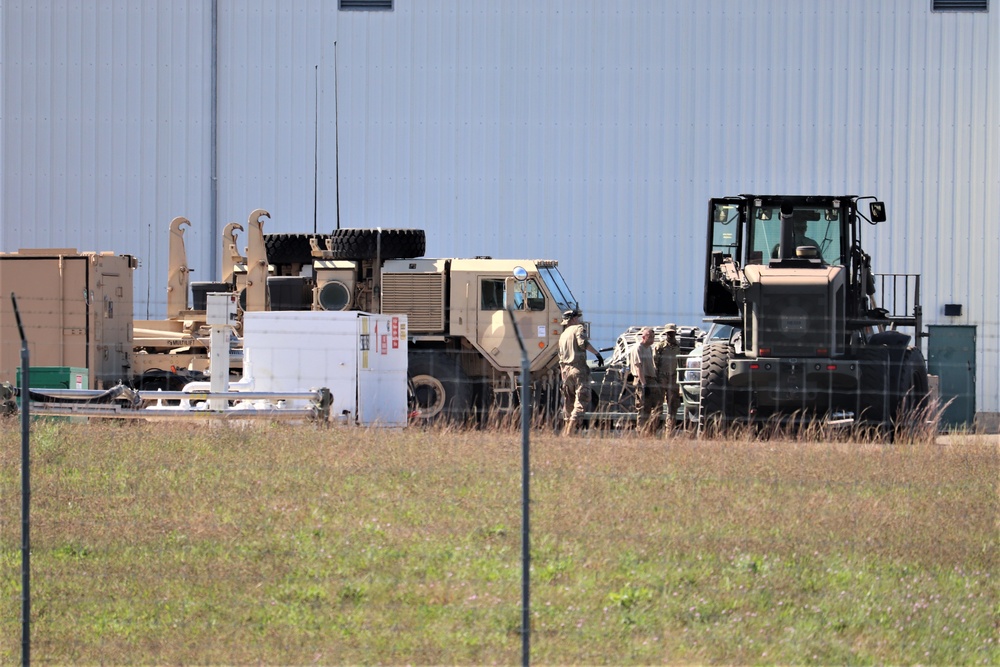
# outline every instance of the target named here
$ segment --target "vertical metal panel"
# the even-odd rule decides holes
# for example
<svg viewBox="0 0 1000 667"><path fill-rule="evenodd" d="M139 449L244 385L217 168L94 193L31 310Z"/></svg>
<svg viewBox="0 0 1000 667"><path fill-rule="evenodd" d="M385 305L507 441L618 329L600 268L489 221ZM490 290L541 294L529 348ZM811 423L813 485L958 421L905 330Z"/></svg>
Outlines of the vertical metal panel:
<svg viewBox="0 0 1000 667"><path fill-rule="evenodd" d="M138 0L131 2L64 3L7 1L4 5L4 154L2 250L8 251L23 247L76 247L82 250L111 250L140 256L144 265L136 274L136 295L151 298L150 312L163 311L166 268L166 227L173 215L204 211L208 190L207 91L202 81L207 65L208 28L204 1L149 4Z"/></svg>
<svg viewBox="0 0 1000 667"><path fill-rule="evenodd" d="M846 0L839 2L700 0L665 2L397 0L392 12L342 12L325 0L219 0L219 222L242 221L257 206L272 211L265 232L327 230L336 226L338 186L341 226L421 227L428 232L428 255L555 256L586 309L600 344L631 323L699 322L706 199L746 191L874 193L887 201L891 222L864 231L878 271L924 273L925 320L935 323L945 302L964 303L963 323L980 323L980 405L996 411L1000 385L1000 299L996 281L984 280L1000 251L992 204L1000 190L999 23L995 6L989 13L930 12L929 4L904 0ZM3 181L0 250L52 245L133 252L142 258L135 291L153 317L165 311L166 225L174 215L187 215L194 224L186 237L195 280L206 280L220 242L209 237L210 0L72 3L6 0L3 5Z"/></svg>

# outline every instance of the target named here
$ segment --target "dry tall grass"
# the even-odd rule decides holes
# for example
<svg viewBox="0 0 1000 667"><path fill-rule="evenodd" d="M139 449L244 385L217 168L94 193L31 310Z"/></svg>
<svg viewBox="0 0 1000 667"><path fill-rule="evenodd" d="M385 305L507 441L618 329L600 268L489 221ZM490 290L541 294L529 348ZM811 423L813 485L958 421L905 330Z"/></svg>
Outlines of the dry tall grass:
<svg viewBox="0 0 1000 667"><path fill-rule="evenodd" d="M520 659L520 434L515 430L369 430L264 424L246 428L144 424L38 424L32 429L33 659L36 664L266 663L517 663ZM998 447L973 438L963 444L822 442L808 436L779 442L740 432L724 440L641 438L629 433L598 433L563 439L540 430L532 433L532 658L537 663L945 663L998 664ZM18 425L0 423L0 663L16 662L20 649L20 450Z"/></svg>

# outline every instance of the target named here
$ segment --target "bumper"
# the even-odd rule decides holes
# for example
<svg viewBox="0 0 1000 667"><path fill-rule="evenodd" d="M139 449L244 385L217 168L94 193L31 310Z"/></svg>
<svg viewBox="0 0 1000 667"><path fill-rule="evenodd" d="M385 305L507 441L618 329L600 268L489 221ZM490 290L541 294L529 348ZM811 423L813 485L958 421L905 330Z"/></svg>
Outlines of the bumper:
<svg viewBox="0 0 1000 667"><path fill-rule="evenodd" d="M752 392L756 405L761 407L784 408L800 408L804 406L835 407L855 404L860 384L860 367L857 360L818 358L789 359L785 358L731 359L728 369L729 384L732 388Z"/></svg>

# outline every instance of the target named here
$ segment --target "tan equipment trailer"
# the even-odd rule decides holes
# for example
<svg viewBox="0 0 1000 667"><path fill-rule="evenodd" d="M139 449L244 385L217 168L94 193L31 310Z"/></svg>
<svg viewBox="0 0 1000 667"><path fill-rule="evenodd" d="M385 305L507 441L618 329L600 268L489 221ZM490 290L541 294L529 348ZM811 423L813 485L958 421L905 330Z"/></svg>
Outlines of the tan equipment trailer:
<svg viewBox="0 0 1000 667"><path fill-rule="evenodd" d="M15 294L29 344L31 366L75 367L88 369L90 389L106 389L121 383L139 389L180 390L187 382L206 380L209 366L210 328L207 323L203 292L201 309L189 306L188 266L183 238L184 228L191 224L186 218L176 217L170 224L167 318L162 320L133 320L133 272L139 266L136 257L105 252L79 252L72 248L24 249L14 253L0 253L0 286L5 297L0 300L0 382L14 383L20 363L21 344L9 295ZM225 248L236 267L229 270L229 282L212 283L215 292L231 292L237 285L246 292L250 311L267 309L267 263L261 220L268 212L259 209L250 214L247 258L235 253L234 230L244 228L231 222L224 235ZM238 374L241 358L234 354L231 366Z"/></svg>
<svg viewBox="0 0 1000 667"><path fill-rule="evenodd" d="M527 351L535 407L551 414L557 407L559 381L557 351L563 311L579 306L553 260L473 258L424 259L425 232L414 229L339 229L330 234L263 234L262 227L267 211L257 209L249 216L246 255L239 254L235 232L245 229L234 222L226 226L222 241L227 264L219 282L190 283L183 233L190 222L181 216L170 222L167 319L132 321L132 257L65 251L24 251L3 257L3 286L31 282L33 291L24 297L49 320L35 325L39 342L61 334L60 342L32 343L40 348L59 348L49 356L32 354L32 365L77 365L91 369L91 387L104 387L121 382L141 390L178 391L188 382L207 380L211 344L204 303L208 292L238 292L241 317L234 328L230 369L235 379L241 368L240 322L244 311L281 310L345 310L408 315L408 373L414 418L421 420L447 419L462 420L515 409L519 401L522 351L513 326L517 323ZM8 301L4 305L1 381L12 381L19 361L19 341ZM60 279L31 277L14 257L48 258L44 269ZM90 273L68 278L65 267L78 264ZM92 285L85 297L80 285ZM65 296L74 290L80 292L75 299Z"/></svg>

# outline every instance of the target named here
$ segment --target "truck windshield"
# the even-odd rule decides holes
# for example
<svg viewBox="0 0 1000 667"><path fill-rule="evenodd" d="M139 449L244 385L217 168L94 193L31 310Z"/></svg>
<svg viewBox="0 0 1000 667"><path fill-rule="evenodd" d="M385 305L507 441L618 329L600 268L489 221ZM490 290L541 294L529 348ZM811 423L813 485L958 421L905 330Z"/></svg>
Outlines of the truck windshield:
<svg viewBox="0 0 1000 667"><path fill-rule="evenodd" d="M578 308L578 303L572 294L568 286L557 267L538 267L539 274L558 305L559 310L566 310Z"/></svg>

